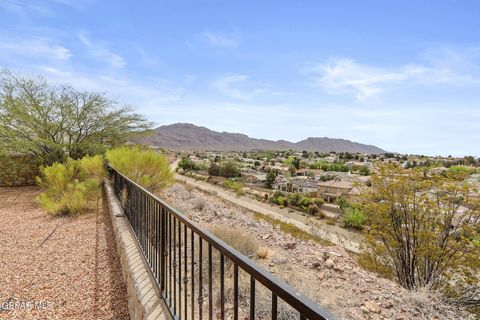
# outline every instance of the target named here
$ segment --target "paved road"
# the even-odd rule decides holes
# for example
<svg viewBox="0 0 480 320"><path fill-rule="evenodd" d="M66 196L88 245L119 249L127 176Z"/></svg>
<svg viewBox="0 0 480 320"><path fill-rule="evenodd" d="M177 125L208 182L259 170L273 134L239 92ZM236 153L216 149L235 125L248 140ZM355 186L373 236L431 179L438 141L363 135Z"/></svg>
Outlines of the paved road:
<svg viewBox="0 0 480 320"><path fill-rule="evenodd" d="M361 235L357 234L336 226L329 225L321 221L306 217L300 214L287 209L283 209L263 202L258 201L247 196L239 196L230 191L214 185L178 174L174 174L176 180L192 186L196 188L214 195L249 210L263 214L287 223L292 223L303 230L321 237L345 248L350 251L358 253L360 250ZM172 171L176 169L179 159L171 165Z"/></svg>

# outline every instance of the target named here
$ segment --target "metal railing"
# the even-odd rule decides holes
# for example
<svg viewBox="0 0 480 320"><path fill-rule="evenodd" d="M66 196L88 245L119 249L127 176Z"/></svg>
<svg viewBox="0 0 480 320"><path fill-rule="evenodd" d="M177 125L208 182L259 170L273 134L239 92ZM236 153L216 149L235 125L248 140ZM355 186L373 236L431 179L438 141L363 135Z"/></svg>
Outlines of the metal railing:
<svg viewBox="0 0 480 320"><path fill-rule="evenodd" d="M335 319L332 315L307 298L219 239L164 202L156 196L109 165L108 169L115 194L122 206L129 222L171 315L175 319L223 319L227 318L240 319Z"/></svg>

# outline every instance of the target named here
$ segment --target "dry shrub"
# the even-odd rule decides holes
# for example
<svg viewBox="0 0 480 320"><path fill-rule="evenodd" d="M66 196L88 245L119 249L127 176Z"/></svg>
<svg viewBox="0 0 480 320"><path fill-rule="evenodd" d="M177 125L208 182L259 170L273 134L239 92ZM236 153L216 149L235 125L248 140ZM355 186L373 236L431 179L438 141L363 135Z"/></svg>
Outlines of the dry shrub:
<svg viewBox="0 0 480 320"><path fill-rule="evenodd" d="M225 225L215 225L208 228L210 232L223 241L244 255L252 258L258 249L258 245L254 238L250 235L244 232L237 228L233 228Z"/></svg>
<svg viewBox="0 0 480 320"><path fill-rule="evenodd" d="M266 259L269 255L269 250L265 248L260 248L262 249L259 249L256 253L257 258L262 259Z"/></svg>
<svg viewBox="0 0 480 320"><path fill-rule="evenodd" d="M193 208L196 210L201 211L206 207L207 203L207 202L204 198L198 197L196 199L195 197L192 201Z"/></svg>
<svg viewBox="0 0 480 320"><path fill-rule="evenodd" d="M291 272L287 273L281 274L278 276L297 291L315 301L318 294L314 286L308 285L305 280ZM272 300L271 295L271 291L267 289L263 286L259 285L256 292L256 305L257 317L263 319L268 319L271 315ZM297 311L281 299L278 299L277 320L295 320L299 318L299 312Z"/></svg>

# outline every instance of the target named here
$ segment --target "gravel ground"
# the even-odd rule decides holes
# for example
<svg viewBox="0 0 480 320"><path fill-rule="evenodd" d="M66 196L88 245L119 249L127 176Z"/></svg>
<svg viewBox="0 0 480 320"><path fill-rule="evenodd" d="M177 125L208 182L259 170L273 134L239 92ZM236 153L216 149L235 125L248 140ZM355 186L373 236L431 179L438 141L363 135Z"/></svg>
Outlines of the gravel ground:
<svg viewBox="0 0 480 320"><path fill-rule="evenodd" d="M441 320L474 319L474 316L464 310L445 303L439 294L432 292L409 292L393 282L379 277L360 268L352 257L342 248L338 246L323 247L319 244L309 241L299 241L263 220L255 220L251 212L179 183L163 191L160 196L190 217L194 221L205 227L212 225L223 225L232 226L255 238L260 248L268 251L267 259L256 259L257 262L279 277L286 281L342 319L374 320L379 319L407 320L412 319L432 319Z"/></svg>
<svg viewBox="0 0 480 320"><path fill-rule="evenodd" d="M78 217L54 218L44 213L35 202L35 197L41 192L35 187L23 188L0 188L0 319L118 319L128 319L126 288L123 282L120 265L117 256L112 227L109 216L100 209L100 213L88 213Z"/></svg>

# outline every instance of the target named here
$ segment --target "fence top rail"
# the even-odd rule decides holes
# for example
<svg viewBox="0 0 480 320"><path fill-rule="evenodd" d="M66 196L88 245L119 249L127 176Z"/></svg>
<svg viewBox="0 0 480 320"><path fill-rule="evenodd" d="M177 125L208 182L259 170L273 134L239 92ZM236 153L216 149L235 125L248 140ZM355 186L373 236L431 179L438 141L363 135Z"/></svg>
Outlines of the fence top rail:
<svg viewBox="0 0 480 320"><path fill-rule="evenodd" d="M255 278L255 279L309 319L328 320L332 320L336 319L330 312L322 308L309 298L297 291L253 261L239 252L211 233L198 226L195 222L191 221L188 217L166 202L116 169L108 163L107 167L128 182L164 207L181 222L196 233L197 235L228 258L242 269Z"/></svg>

